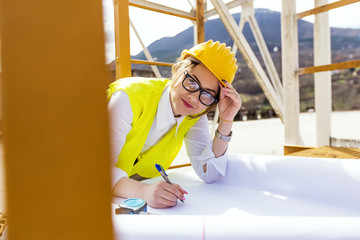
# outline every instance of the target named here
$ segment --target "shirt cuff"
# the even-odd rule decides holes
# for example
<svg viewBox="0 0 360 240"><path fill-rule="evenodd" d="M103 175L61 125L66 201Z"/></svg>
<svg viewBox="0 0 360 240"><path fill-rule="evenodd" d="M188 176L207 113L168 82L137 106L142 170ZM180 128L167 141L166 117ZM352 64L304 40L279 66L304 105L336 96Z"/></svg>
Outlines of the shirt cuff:
<svg viewBox="0 0 360 240"><path fill-rule="evenodd" d="M124 177L128 177L127 173L121 169L115 166L112 166L111 169L111 185L112 189L113 189L117 182Z"/></svg>
<svg viewBox="0 0 360 240"><path fill-rule="evenodd" d="M222 156L216 158L214 154L210 144L208 144L205 148L203 153L203 157L204 155L205 159L209 159L207 162L207 170L208 168L207 174L212 167L216 169L218 173L219 173L223 176L225 176L226 173L228 153L228 152L227 148L225 152Z"/></svg>
<svg viewBox="0 0 360 240"><path fill-rule="evenodd" d="M203 150L200 156L194 157L190 157L189 155L191 163L194 169L197 174L204 182L209 183L215 182L217 180L222 176L225 176L227 167L228 159L227 160L228 155L228 151L226 150L224 154L221 156L216 158L213 152L212 147L212 141L210 141L211 143L207 144ZM204 172L203 167L204 164L207 164L206 173Z"/></svg>

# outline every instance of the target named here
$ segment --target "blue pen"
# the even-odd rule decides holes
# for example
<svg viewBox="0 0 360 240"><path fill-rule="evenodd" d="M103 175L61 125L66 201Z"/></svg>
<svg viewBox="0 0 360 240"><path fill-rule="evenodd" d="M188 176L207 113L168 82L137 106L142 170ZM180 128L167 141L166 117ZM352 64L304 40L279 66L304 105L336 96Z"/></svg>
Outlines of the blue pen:
<svg viewBox="0 0 360 240"><path fill-rule="evenodd" d="M169 179L168 176L162 166L158 164L155 164L156 169L157 169L166 182L172 185L173 185ZM184 201L182 199L178 199L182 202Z"/></svg>

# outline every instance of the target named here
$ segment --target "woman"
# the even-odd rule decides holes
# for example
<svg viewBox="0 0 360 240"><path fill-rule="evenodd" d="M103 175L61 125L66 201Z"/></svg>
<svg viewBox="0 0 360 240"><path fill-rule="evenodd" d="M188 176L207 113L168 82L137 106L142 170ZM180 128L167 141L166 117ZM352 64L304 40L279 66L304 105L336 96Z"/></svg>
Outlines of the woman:
<svg viewBox="0 0 360 240"><path fill-rule="evenodd" d="M237 69L236 60L230 49L223 44L210 40L182 52L180 60L173 67L173 80L164 79L128 78L118 80L111 84L108 92L109 102L112 160L113 194L124 198L137 197L146 200L149 206L156 208L166 208L176 205L177 199L185 200L186 191L176 184L171 185L163 181L149 185L138 180L159 176L155 164L161 164L166 170L178 153L184 140L192 166L201 179L209 183L216 180L225 173L227 162L227 148L231 135L231 129L234 118L241 106L241 98L231 84ZM214 139L210 137L206 113L214 109L218 103L220 120Z"/></svg>

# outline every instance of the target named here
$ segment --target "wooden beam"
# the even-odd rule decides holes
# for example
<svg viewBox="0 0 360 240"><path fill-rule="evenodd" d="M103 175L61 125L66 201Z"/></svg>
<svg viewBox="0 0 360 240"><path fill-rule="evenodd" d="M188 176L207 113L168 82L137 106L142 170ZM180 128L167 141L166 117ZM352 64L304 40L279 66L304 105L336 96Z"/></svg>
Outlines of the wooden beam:
<svg viewBox="0 0 360 240"><path fill-rule="evenodd" d="M281 27L282 58L282 69L283 89L284 111L284 130L285 134L284 138L285 144L297 145L301 144L299 124L300 101L299 92L299 78L295 71L298 67L298 29L297 22L295 18L296 10L296 0L282 0Z"/></svg>
<svg viewBox="0 0 360 240"><path fill-rule="evenodd" d="M88 1L85 5L83 0L70 0L58 1L38 0L34 1L22 0L12 1L0 0L2 59L2 89L1 96L3 100L3 136L6 179L7 210L9 214L8 239L25 240L79 240L112 239L110 169L109 143L106 94L107 83L104 48L104 37L102 7L101 1Z"/></svg>
<svg viewBox="0 0 360 240"><path fill-rule="evenodd" d="M168 67L172 67L173 64L172 63L160 62L156 62L141 60L135 59L131 59L131 63L136 64L152 65L163 66Z"/></svg>
<svg viewBox="0 0 360 240"><path fill-rule="evenodd" d="M255 79L256 79L273 108L279 118L283 121L283 105L281 100L275 91L263 69L260 63L256 57L249 44L243 34L237 31L238 27L234 19L225 5L222 0L211 0L214 7L217 11L223 23L227 30L239 49L247 65L254 75Z"/></svg>
<svg viewBox="0 0 360 240"><path fill-rule="evenodd" d="M191 166L191 163L185 163L187 164L182 164L170 166L168 169L173 169L185 167Z"/></svg>
<svg viewBox="0 0 360 240"><path fill-rule="evenodd" d="M131 77L130 46L129 13L128 0L114 0L114 12L115 30L114 28L115 36L115 59L116 75L116 79L127 77Z"/></svg>
<svg viewBox="0 0 360 240"><path fill-rule="evenodd" d="M360 0L341 0L336 2L335 2L317 7L314 8L300 13L296 14L296 19L298 20L311 15L317 14L328 11L332 9L338 8L341 7L358 2L360 2Z"/></svg>
<svg viewBox="0 0 360 240"><path fill-rule="evenodd" d="M143 49L143 51L148 61L153 62L153 59L149 51L143 42L136 28L130 18L130 26L131 26ZM157 78L161 78L161 75L158 69L155 65L151 65L151 67L154 73Z"/></svg>
<svg viewBox="0 0 360 240"><path fill-rule="evenodd" d="M233 1L226 3L226 6L229 10L233 8L238 7L241 5L248 3L248 2L252 0L233 0ZM217 11L214 7L213 9L206 11L204 15L205 19L206 19L213 16L217 14Z"/></svg>
<svg viewBox="0 0 360 240"><path fill-rule="evenodd" d="M247 12L248 17L248 22L251 28L252 32L257 44L264 62L269 75L271 81L275 91L282 101L283 98L282 87L281 81L269 51L265 41L262 34L259 26L255 17L255 13L253 5L253 0L248 3L243 5L242 15L245 12Z"/></svg>
<svg viewBox="0 0 360 240"><path fill-rule="evenodd" d="M331 123L332 100L331 79L331 72L320 72L314 74L314 93L316 117L316 124L317 146L330 145ZM313 29L314 33L314 65L331 64L331 45L329 19L329 12L323 12L325 13L315 15L315 20ZM328 0L315 0L315 7L328 4Z"/></svg>
<svg viewBox="0 0 360 240"><path fill-rule="evenodd" d="M148 10L161 13L178 17L188 19L194 21L198 20L197 19L195 15L187 12L172 8L162 5L150 2L143 0L129 0L129 6L131 6Z"/></svg>
<svg viewBox="0 0 360 240"><path fill-rule="evenodd" d="M197 44L201 43L205 41L205 34L204 17L204 0L197 0L196 16L197 20L197 24L196 28L197 32Z"/></svg>
<svg viewBox="0 0 360 240"><path fill-rule="evenodd" d="M307 67L301 68L297 70L296 71L297 74L300 75L310 74L318 72L330 71L335 70L352 68L356 67L360 67L360 60L352 60L354 61L349 61L336 63L318 66Z"/></svg>
<svg viewBox="0 0 360 240"><path fill-rule="evenodd" d="M298 152L304 150L310 149L314 149L315 147L302 146L298 145L284 145L284 154L285 156L292 153Z"/></svg>

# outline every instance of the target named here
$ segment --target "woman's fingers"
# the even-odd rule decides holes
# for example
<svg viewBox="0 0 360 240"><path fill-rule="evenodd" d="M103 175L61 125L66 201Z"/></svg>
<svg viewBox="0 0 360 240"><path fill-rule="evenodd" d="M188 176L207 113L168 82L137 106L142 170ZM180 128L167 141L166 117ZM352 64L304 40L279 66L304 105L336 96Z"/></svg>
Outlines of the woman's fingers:
<svg viewBox="0 0 360 240"><path fill-rule="evenodd" d="M241 99L240 94L235 91L228 91L224 93L226 94L225 95L231 98L232 100L241 102Z"/></svg>
<svg viewBox="0 0 360 240"><path fill-rule="evenodd" d="M176 196L176 198L181 200L183 201L184 199L184 195L182 194L188 193L177 184L171 184L173 185L166 183L165 187L163 188L167 191Z"/></svg>
<svg viewBox="0 0 360 240"><path fill-rule="evenodd" d="M173 186L177 187L179 189L182 194L187 194L189 193L182 188L181 187L181 186L177 184L173 184Z"/></svg>
<svg viewBox="0 0 360 240"><path fill-rule="evenodd" d="M171 207L176 205L178 199L184 200L185 199L183 194L188 193L178 185L176 184L172 185L167 183L163 181L149 185L149 196L147 200L149 205L150 206L156 208L166 208Z"/></svg>
<svg viewBox="0 0 360 240"><path fill-rule="evenodd" d="M228 83L226 83L228 87L227 88L223 88L222 90L226 97L227 96L231 98L231 99L235 101L240 101L241 103L241 97L240 95L232 85Z"/></svg>
<svg viewBox="0 0 360 240"><path fill-rule="evenodd" d="M219 105L219 109L220 117L225 120L230 121L232 121L237 113L241 107L242 103L241 96L231 84L225 81L226 82L224 82L226 86L225 88L222 84L221 87L220 100Z"/></svg>
<svg viewBox="0 0 360 240"><path fill-rule="evenodd" d="M235 88L229 83L225 81L225 83L227 87L224 87L221 83L220 85L222 89L223 93L227 94L228 93L233 93L234 95L235 96L239 98L240 98L240 94L238 93L237 92Z"/></svg>

